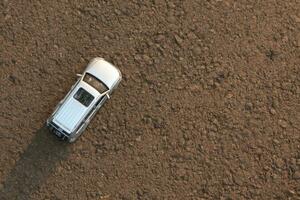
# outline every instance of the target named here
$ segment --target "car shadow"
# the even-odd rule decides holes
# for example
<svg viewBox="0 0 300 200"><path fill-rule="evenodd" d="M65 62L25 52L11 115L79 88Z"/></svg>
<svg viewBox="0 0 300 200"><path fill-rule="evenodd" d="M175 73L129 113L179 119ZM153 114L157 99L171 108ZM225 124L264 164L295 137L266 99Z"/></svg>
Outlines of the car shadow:
<svg viewBox="0 0 300 200"><path fill-rule="evenodd" d="M3 183L2 189L0 191L0 199L30 199L31 194L32 194L39 189L55 169L56 165L67 157L70 145L67 143L59 140L52 134L48 130L45 126L37 131L32 141L28 146L24 153L22 154L17 162Z"/></svg>

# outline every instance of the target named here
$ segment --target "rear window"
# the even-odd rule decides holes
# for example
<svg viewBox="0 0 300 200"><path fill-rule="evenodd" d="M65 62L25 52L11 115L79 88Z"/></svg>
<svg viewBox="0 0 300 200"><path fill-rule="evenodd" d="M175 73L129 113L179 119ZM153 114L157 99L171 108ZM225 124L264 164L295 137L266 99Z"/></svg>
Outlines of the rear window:
<svg viewBox="0 0 300 200"><path fill-rule="evenodd" d="M82 104L87 107L90 105L94 98L95 97L82 88L79 88L77 92L75 93L74 98Z"/></svg>
<svg viewBox="0 0 300 200"><path fill-rule="evenodd" d="M98 90L99 93L103 93L109 89L99 80L95 77L88 73L86 73L83 79L83 81L87 83L93 87L97 90Z"/></svg>

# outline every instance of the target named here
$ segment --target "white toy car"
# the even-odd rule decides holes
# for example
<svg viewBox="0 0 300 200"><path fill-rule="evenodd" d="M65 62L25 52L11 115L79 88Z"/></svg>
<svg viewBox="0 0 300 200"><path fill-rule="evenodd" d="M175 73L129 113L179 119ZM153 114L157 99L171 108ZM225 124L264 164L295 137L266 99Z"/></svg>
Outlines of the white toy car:
<svg viewBox="0 0 300 200"><path fill-rule="evenodd" d="M120 71L114 66L102 58L94 58L88 65L82 76L78 74L79 78L65 97L60 102L52 114L47 121L47 125L59 138L66 139L70 142L73 142L80 136L87 126L92 118L104 103L104 102L111 97L109 96L118 85L122 78Z"/></svg>

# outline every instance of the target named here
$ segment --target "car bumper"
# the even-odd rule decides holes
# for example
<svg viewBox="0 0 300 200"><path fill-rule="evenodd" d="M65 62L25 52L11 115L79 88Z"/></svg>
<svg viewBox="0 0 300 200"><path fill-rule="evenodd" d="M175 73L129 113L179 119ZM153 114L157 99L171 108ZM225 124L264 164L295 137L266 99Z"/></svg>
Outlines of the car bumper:
<svg viewBox="0 0 300 200"><path fill-rule="evenodd" d="M53 133L58 137L61 139L68 139L70 138L70 134L65 131L53 122L51 121L47 121L47 126L50 130Z"/></svg>

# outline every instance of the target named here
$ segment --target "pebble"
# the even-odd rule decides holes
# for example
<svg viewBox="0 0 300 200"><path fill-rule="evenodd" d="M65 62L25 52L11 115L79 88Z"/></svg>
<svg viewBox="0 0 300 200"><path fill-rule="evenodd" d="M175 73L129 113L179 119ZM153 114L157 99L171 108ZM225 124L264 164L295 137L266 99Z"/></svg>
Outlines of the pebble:
<svg viewBox="0 0 300 200"><path fill-rule="evenodd" d="M135 56L134 54L134 58L136 61L140 61L141 60L141 56L136 54Z"/></svg>
<svg viewBox="0 0 300 200"><path fill-rule="evenodd" d="M300 23L300 17L299 17L295 15L293 17L295 22L298 23Z"/></svg>
<svg viewBox="0 0 300 200"><path fill-rule="evenodd" d="M177 35L175 35L175 40L177 44L181 46L183 41L182 38Z"/></svg>
<svg viewBox="0 0 300 200"><path fill-rule="evenodd" d="M227 99L229 99L233 97L233 94L232 93L228 93L226 96Z"/></svg>
<svg viewBox="0 0 300 200"><path fill-rule="evenodd" d="M274 115L276 114L276 110L273 108L271 108L270 111L271 114Z"/></svg>
<svg viewBox="0 0 300 200"><path fill-rule="evenodd" d="M121 13L121 11L117 9L114 10L117 15L120 15Z"/></svg>
<svg viewBox="0 0 300 200"><path fill-rule="evenodd" d="M273 141L275 144L279 144L281 142L279 140L275 139L273 139Z"/></svg>
<svg viewBox="0 0 300 200"><path fill-rule="evenodd" d="M152 121L154 128L159 129L159 128L163 128L164 124L163 126L163 121L160 119L156 119L158 120L154 120Z"/></svg>
<svg viewBox="0 0 300 200"><path fill-rule="evenodd" d="M198 46L193 49L193 53L196 55L200 55L201 53L201 48Z"/></svg>
<svg viewBox="0 0 300 200"><path fill-rule="evenodd" d="M300 179L300 171L296 171L293 176L294 179Z"/></svg>
<svg viewBox="0 0 300 200"><path fill-rule="evenodd" d="M280 158L276 159L275 158L274 162L276 166L276 167L281 168L283 168L285 164L284 160Z"/></svg>
<svg viewBox="0 0 300 200"><path fill-rule="evenodd" d="M249 102L245 104L245 109L248 110L252 110L253 106L254 105L250 102Z"/></svg>
<svg viewBox="0 0 300 200"><path fill-rule="evenodd" d="M293 190L288 190L288 192L290 195L294 195L295 193L295 191Z"/></svg>
<svg viewBox="0 0 300 200"><path fill-rule="evenodd" d="M194 32L189 32L187 36L189 39L190 40L196 40L197 38L197 37Z"/></svg>
<svg viewBox="0 0 300 200"><path fill-rule="evenodd" d="M17 77L13 75L9 75L9 80L15 84L17 79Z"/></svg>
<svg viewBox="0 0 300 200"><path fill-rule="evenodd" d="M148 64L152 64L153 63L151 58L147 55L146 54L144 55L143 56L144 61Z"/></svg>
<svg viewBox="0 0 300 200"><path fill-rule="evenodd" d="M138 136L136 139L137 142L141 142L142 140L141 136Z"/></svg>
<svg viewBox="0 0 300 200"><path fill-rule="evenodd" d="M285 128L288 126L287 122L284 120L279 120L278 123L280 127Z"/></svg>
<svg viewBox="0 0 300 200"><path fill-rule="evenodd" d="M161 34L157 36L156 40L157 42L161 42L165 40L165 36Z"/></svg>
<svg viewBox="0 0 300 200"><path fill-rule="evenodd" d="M297 36L296 41L296 46L300 47L300 32Z"/></svg>
<svg viewBox="0 0 300 200"><path fill-rule="evenodd" d="M63 168L60 166L57 167L57 172L60 173L63 171Z"/></svg>
<svg viewBox="0 0 300 200"><path fill-rule="evenodd" d="M189 87L191 91L199 91L203 88L201 87L203 86L195 84L193 85L192 85Z"/></svg>

